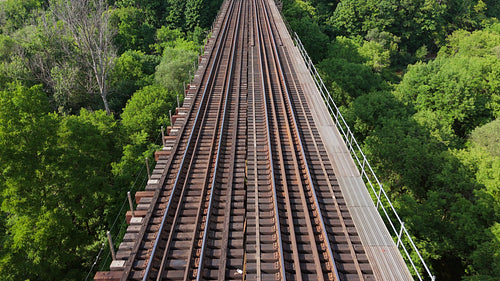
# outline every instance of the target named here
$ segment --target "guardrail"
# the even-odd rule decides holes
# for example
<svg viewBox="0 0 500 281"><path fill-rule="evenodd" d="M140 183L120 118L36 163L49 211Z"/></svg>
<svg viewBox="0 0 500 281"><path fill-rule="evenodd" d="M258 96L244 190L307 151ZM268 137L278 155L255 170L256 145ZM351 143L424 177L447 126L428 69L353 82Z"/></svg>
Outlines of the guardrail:
<svg viewBox="0 0 500 281"><path fill-rule="evenodd" d="M431 272L420 253L403 222L397 213L387 194L372 168L348 125L330 94L318 72L296 33L294 32L293 38L297 47L303 58L315 83L333 118L337 127L341 134L360 171L361 176L370 187L376 199L376 207L386 220L389 231L393 237L396 237L396 245L403 255L410 270L413 269L413 273L417 276L420 281L423 281L426 272L431 281L435 281L435 277ZM421 264L424 269L424 273L419 272L416 263ZM414 260L410 254L416 253L419 258Z"/></svg>

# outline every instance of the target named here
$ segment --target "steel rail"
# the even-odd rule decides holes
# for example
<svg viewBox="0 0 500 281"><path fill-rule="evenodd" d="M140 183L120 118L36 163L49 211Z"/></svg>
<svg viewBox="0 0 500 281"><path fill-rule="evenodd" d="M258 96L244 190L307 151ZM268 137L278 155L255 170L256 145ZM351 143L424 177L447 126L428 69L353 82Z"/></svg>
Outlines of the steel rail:
<svg viewBox="0 0 500 281"><path fill-rule="evenodd" d="M200 220L200 216L203 204L204 197L209 190L203 189L208 181L208 174L211 166L207 166L205 170L205 180L202 185L202 189L199 200L198 206L198 210L195 221L195 225L188 253L189 254L187 264L184 273L184 280L187 280L189 274L193 252L194 244L198 229L198 223ZM194 153L199 148L202 141L202 132L201 129L198 133L191 158L190 165L186 174L186 178L184 182L182 192L179 200L180 204L185 197L185 193L187 190L188 179L194 169L193 164L195 161L196 153ZM170 235L165 248L162 260L160 271L157 277L157 281L161 280L161 275L165 265L168 260L168 254L173 240L171 239L172 235ZM212 159L215 142L215 135L218 129L219 119L217 118L216 124L213 129L210 153L208 157L208 162ZM209 117L209 108L207 104L202 115L202 120L200 124L204 124ZM171 227L174 228L178 221L180 212L182 208L178 207ZM220 116L221 106L223 102L223 96L221 100L218 107L217 106L218 111L216 116ZM220 64L218 64L215 71L218 75L219 73ZM214 87L216 81L215 78L212 82L210 89ZM232 9L230 13L228 18L233 18ZM224 40L224 49L228 41ZM210 92L210 98L215 93ZM226 84L227 80L226 78L223 83Z"/></svg>
<svg viewBox="0 0 500 281"><path fill-rule="evenodd" d="M210 166L207 165L206 169L204 169L204 183L203 183L198 205L198 211L195 220L195 224L189 250L188 262L184 271L184 280L186 280L189 273L190 263L195 240L196 238L196 233L198 229L198 224L203 203L203 198L207 191L204 188L208 180ZM203 133L201 129L197 132L195 144L191 156L188 168L186 172L180 197L179 198L179 204L182 204L183 200L186 199L186 192L188 192L188 188L189 176L192 176L194 168L193 163L197 162L195 159L197 155L196 153L200 147L203 140ZM173 233L170 233L163 255L159 273L156 279L158 281L162 279L161 275L168 260L168 253L173 242L172 237ZM217 118L216 124L213 129L210 153L207 160L209 162L212 157L215 143L215 137L218 127L219 120ZM180 213L184 205L181 205L175 210L175 214L173 219L171 232L175 229L180 217ZM205 106L200 124L205 124L209 118L209 105ZM218 108L217 116L220 115L222 101L222 96ZM216 80L214 78L210 86L210 90L214 87ZM209 99L213 98L214 93L210 91L210 95ZM220 65L217 65L216 72L219 74L218 72ZM224 47L226 43L224 40Z"/></svg>
<svg viewBox="0 0 500 281"><path fill-rule="evenodd" d="M202 246L200 254L200 258L198 266L198 270L197 281L199 281L202 274L201 273L206 246L206 242L209 228L208 226L210 219L211 211L212 207L213 197L215 187L219 164L219 158L221 150L224 131L224 127L226 119L226 114L228 110L228 104L229 94L231 90L232 83L232 79L234 63L234 59L236 52L236 44L237 38L239 34L239 29L241 10L242 5L243 1L239 1L239 5L237 19L235 34L233 36L230 62L229 63L230 68L229 73L227 77L227 84L225 94L225 102L223 114L221 127L219 135L219 140L217 154L212 181L211 190L207 214L202 242ZM231 183L227 182L231 187ZM232 140L235 142L235 139ZM222 252L221 257L222 259ZM234 159L234 153L233 156Z"/></svg>
<svg viewBox="0 0 500 281"><path fill-rule="evenodd" d="M319 161L324 175L327 182L330 194L334 200L333 201L335 208L337 214L345 237L358 274L359 280L364 280L364 278L357 258L356 257L356 253L353 245L351 239L349 239L349 233L345 223L336 197L333 189L333 185L328 175L325 165L324 161ZM313 132L311 123L307 117L306 109L303 100L299 97L297 99L299 103L302 114L305 118L304 117L310 135L313 136ZM319 146L315 137L311 137L314 147L314 151L318 158L321 159L321 154L319 150ZM288 69L291 76L293 73L287 56L285 54L284 59ZM299 85L297 84L295 79L291 79L293 83L292 84L299 96Z"/></svg>
<svg viewBox="0 0 500 281"><path fill-rule="evenodd" d="M292 119L294 124L294 128L300 145L301 152L311 187L317 210L322 228L323 235L327 245L328 253L330 257L331 264L334 271L335 276L336 280L340 280L334 257L328 235L323 218L312 178L308 162L307 161L306 156L297 123L296 118L295 119L296 114L290 101L290 93L283 73L283 69L276 44L275 38L273 33L271 32L271 40L276 57L276 62L278 65L278 71L280 75L286 94L289 107L292 113ZM266 15L266 21L268 25L271 31L270 19L267 9L263 9ZM263 3L265 1L261 0Z"/></svg>
<svg viewBox="0 0 500 281"><path fill-rule="evenodd" d="M333 117L335 123L353 158L355 158L361 177L365 178L377 200L376 204L377 210L380 205L393 232L391 235L399 236L398 231L386 209L382 200L384 198L391 209L393 214L404 231L412 249L416 252L419 259L430 279L434 281L436 279L430 270L414 242L412 237L408 232L403 221L399 216L389 197L385 191L382 184L379 180L369 162L355 138L351 130L329 92L316 68L313 63L302 44L298 35L294 32L294 38L298 49L307 66L310 73L330 113ZM424 278L418 270L412 256L408 251L407 247L404 243L400 243L402 246L407 258L420 281ZM378 192L376 191L372 179L379 188ZM362 160L358 157L358 153L362 156ZM368 167L369 173L365 167ZM408 269L411 266L407 265Z"/></svg>
<svg viewBox="0 0 500 281"><path fill-rule="evenodd" d="M279 214L280 214L278 204L276 186L276 180L275 176L273 155L271 145L271 136L269 119L267 117L269 115L266 98L263 98L264 103L265 113L267 124L267 133L269 149L269 155L271 171L271 179L273 192L274 212L275 210L276 221L275 221L278 243L280 258L280 264L281 268L282 280L286 280L286 274L284 261L283 246L282 238L281 233L281 226ZM265 58L265 54L263 54L263 46L261 42L262 33L258 18L259 18L259 15L256 2L257 1L253 0L253 5L256 12L255 16L256 32L258 34L257 39L258 53L260 60L260 73L262 74L261 81L262 81L261 88L264 94L266 90L264 74L264 62L263 55ZM298 256L295 260L296 267L298 265L298 270L300 270L300 266L298 263L299 259L298 260ZM268 88L271 90L271 87ZM267 75L269 75L267 71Z"/></svg>
<svg viewBox="0 0 500 281"><path fill-rule="evenodd" d="M256 228L255 232L256 236L256 253L255 257L256 259L256 263L257 281L261 281L261 270L260 247L260 216L259 203L258 176L258 171L257 164L258 166L257 155L257 144L256 121L256 116L255 101L256 103L255 94L255 82L252 78L252 100L253 108L252 106L253 113L252 123L253 129L253 152L256 159L254 160L253 169L255 179L254 180L254 196L255 204L254 209L256 216ZM252 46L251 52L252 59L254 55L254 49ZM252 60L252 73L254 73L254 63Z"/></svg>
<svg viewBox="0 0 500 281"><path fill-rule="evenodd" d="M143 226L138 234L140 238L136 238L136 241L132 250L132 254L127 261L125 266L124 273L120 279L120 281L126 281L132 270L133 264L139 250L140 246L145 234L147 225L143 225ZM155 207L158 201L158 198L163 190L159 187L155 192L154 196L147 213L143 220L149 222ZM165 171L169 170L172 164L174 156L173 156L168 159L166 166ZM160 179L159 184L162 188L165 182L166 173L164 173ZM182 123L179 135L181 136L185 130L187 124L187 120L186 123ZM176 151L181 143L179 139L174 145L172 151ZM214 56L214 48L211 48L207 62ZM189 107L189 113L195 105L194 101ZM219 38L222 32L217 32L215 38ZM207 73L203 72L201 82L205 77ZM172 190L169 196L173 195L174 190ZM193 123L193 129L195 128L196 122ZM203 101L203 99L200 103L200 108ZM181 170L181 166L179 166L179 170ZM205 98L203 94L202 99ZM156 240L155 245L158 244ZM218 47L216 51L218 53ZM221 10L219 10L220 15ZM211 74L212 72L208 73Z"/></svg>
<svg viewBox="0 0 500 281"><path fill-rule="evenodd" d="M294 146L296 145L293 138L292 133L287 115L287 108L283 96L283 91L282 78L279 74L281 71L276 62L279 58L272 48L275 46L272 44L273 34L272 28L269 22L264 3L261 1L263 13L265 14L264 18L267 25L267 30L271 47L270 58L269 63L274 63L276 80L276 85L278 89L276 94L270 94L273 113L273 118L277 127L278 114L279 110L278 106L283 106L284 122L286 136L281 137L281 134L278 130L277 137L278 152L280 155L282 164L284 164L281 142L287 143L291 149L291 158L293 165L292 169L295 175L297 181L297 185L301 200L301 205L299 208L304 212L307 229L307 234L313 256L313 262L315 266L317 277L320 281L324 281L324 276L322 268L322 263L320 259L320 254L318 249L318 245L312 224L307 200L304 191L304 185L302 180L302 176L299 170L299 162L296 155ZM288 180L283 165L282 168L282 173L284 176L285 200L290 204L290 195L288 184ZM291 228L296 228L295 224L291 224ZM289 218L293 215L290 211ZM294 246L298 251L297 245ZM301 277L301 273L297 274Z"/></svg>
<svg viewBox="0 0 500 281"><path fill-rule="evenodd" d="M240 98L241 90L239 86L241 86L241 77L237 78L239 83L235 103L235 117L233 121L231 140L232 140L231 145L230 161L231 165L228 174L228 179L227 181L228 185L226 193L224 218L224 225L219 266L218 276L218 280L222 281L226 280L227 253L229 241L230 223L231 218L230 218L233 200L232 200L234 168L235 166L238 125L240 110ZM244 50L242 44L240 61L243 61ZM243 69L243 62L240 65L240 76ZM239 20L237 24L238 35L239 37L239 28L240 24ZM240 18L241 12L240 8L238 18ZM243 36L246 34L243 30ZM203 247L206 245L203 242ZM227 244L223 242L228 241ZM202 260L200 258L200 265Z"/></svg>
<svg viewBox="0 0 500 281"><path fill-rule="evenodd" d="M231 2L230 6L226 12L225 17L223 21L223 26L222 33L220 30L217 35L218 41L213 63L212 63L206 83L203 92L200 104L190 134L176 178L176 179L167 204L166 210L164 213L158 234L155 240L154 246L147 265L143 279L143 281L146 281L152 264L157 247L159 241L161 236L172 201L172 199L178 185L178 183L188 152L194 133L195 129L198 124L199 119L202 106L206 98L207 91L207 87L210 83L212 79L212 75L214 74L214 70L217 61L221 59L220 54L220 47L223 41L219 39L225 35L228 29L229 13L233 6L233 2ZM212 49L211 55L212 57L213 51Z"/></svg>
<svg viewBox="0 0 500 281"><path fill-rule="evenodd" d="M256 250L255 256L256 262L256 280L261 281L261 262L260 251L261 247L260 238L260 220L258 180L257 141L257 134L256 127L257 129L256 118L256 101L255 80L253 75L255 72L255 63L254 59L255 43L255 25L256 17L254 16L257 12L254 9L254 5L250 5L251 9L251 18L255 20L250 23L250 28L252 28L252 33L250 39L252 41L251 46L251 69L252 77L251 81L252 85L252 107L253 149L253 154L255 158L253 163L254 183L254 198L255 202L254 208L255 216L256 216L255 220Z"/></svg>

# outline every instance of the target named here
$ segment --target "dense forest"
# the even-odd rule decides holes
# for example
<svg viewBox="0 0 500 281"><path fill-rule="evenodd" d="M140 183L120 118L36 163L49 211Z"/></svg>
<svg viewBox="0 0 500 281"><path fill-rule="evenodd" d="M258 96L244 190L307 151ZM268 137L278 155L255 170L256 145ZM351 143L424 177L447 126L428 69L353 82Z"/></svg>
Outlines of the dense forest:
<svg viewBox="0 0 500 281"><path fill-rule="evenodd" d="M496 0L283 0L283 12L290 26L299 36L318 68L327 86L352 128L394 203L438 280L499 280L500 274L500 2Z"/></svg>
<svg viewBox="0 0 500 281"><path fill-rule="evenodd" d="M119 242L124 214L123 202L129 189L144 188L145 172L145 156L150 158L160 142L160 127L169 125L168 112L177 106L177 95L183 94L183 83L188 81L203 42L221 4L221 0L170 0L164 1L142 0L7 0L0 3L0 280L93 280L93 273L89 271L106 238L106 231L111 228L113 238ZM105 249L93 270L101 268L110 249Z"/></svg>
<svg viewBox="0 0 500 281"><path fill-rule="evenodd" d="M168 111L175 107L205 38L222 0L6 0L0 2L0 280L84 280L102 246L109 228L118 240L120 227L112 228L123 219L123 201L128 190L140 187L145 178L144 161L158 147L160 127L169 124ZM438 280L499 280L500 266L500 1L493 0L283 0L282 10L291 28L298 33L378 174Z"/></svg>

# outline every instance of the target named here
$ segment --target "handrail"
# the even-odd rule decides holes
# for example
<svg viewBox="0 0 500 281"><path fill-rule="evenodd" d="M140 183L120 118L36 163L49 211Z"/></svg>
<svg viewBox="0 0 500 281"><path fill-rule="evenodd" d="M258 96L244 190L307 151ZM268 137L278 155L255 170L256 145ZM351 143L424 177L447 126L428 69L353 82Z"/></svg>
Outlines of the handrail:
<svg viewBox="0 0 500 281"><path fill-rule="evenodd" d="M385 217L389 225L387 226L390 233L397 238L396 245L398 249L401 247L400 252L406 255L408 268L413 270L420 281L424 280L422 274L418 271L415 263L418 262L423 266L431 281L436 281L435 277L430 270L420 253L402 220L397 213L396 210L379 180L368 161L360 146L356 140L353 133L341 113L329 92L303 45L297 34L293 31L293 38L300 53L305 62L308 69L334 121L342 136L360 171L361 176L366 180L376 198L376 206L377 210L381 207L380 211ZM415 252L418 256L418 261L413 261L411 254ZM395 217L395 221L391 218L391 214ZM378 190L375 189L378 185Z"/></svg>

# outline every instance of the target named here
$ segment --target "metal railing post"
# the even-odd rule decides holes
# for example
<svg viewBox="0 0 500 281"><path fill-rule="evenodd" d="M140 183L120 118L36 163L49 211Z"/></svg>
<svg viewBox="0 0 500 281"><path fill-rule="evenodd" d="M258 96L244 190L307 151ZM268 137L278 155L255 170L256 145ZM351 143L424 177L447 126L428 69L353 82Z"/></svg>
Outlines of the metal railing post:
<svg viewBox="0 0 500 281"><path fill-rule="evenodd" d="M148 157L145 158L147 172L148 178L149 181L151 177L149 164Z"/></svg>
<svg viewBox="0 0 500 281"><path fill-rule="evenodd" d="M382 191L382 187L380 187L379 192L377 196L377 200L376 209L378 209L380 204L381 204L381 199L380 199Z"/></svg>
<svg viewBox="0 0 500 281"><path fill-rule="evenodd" d="M165 127L161 126L161 130L162 142L163 147L167 146L166 145L165 140L165 135L164 128Z"/></svg>
<svg viewBox="0 0 500 281"><path fill-rule="evenodd" d="M364 175L365 173L365 164L367 160L365 155L363 153L362 171L361 174Z"/></svg>
<svg viewBox="0 0 500 281"><path fill-rule="evenodd" d="M115 261L116 259L116 255L113 244L111 236L110 231L107 231L107 236L110 248L111 256L112 254L112 260Z"/></svg>
<svg viewBox="0 0 500 281"><path fill-rule="evenodd" d="M131 197L131 194L129 190L127 193L128 203L129 201L129 205L131 212L133 218L135 215L134 211L133 204Z"/></svg>
<svg viewBox="0 0 500 281"><path fill-rule="evenodd" d="M403 233L404 226L404 222L401 223L401 228L399 233L397 237L398 237L397 245L396 243L397 248L399 248L399 244L402 243L401 238L401 237Z"/></svg>

